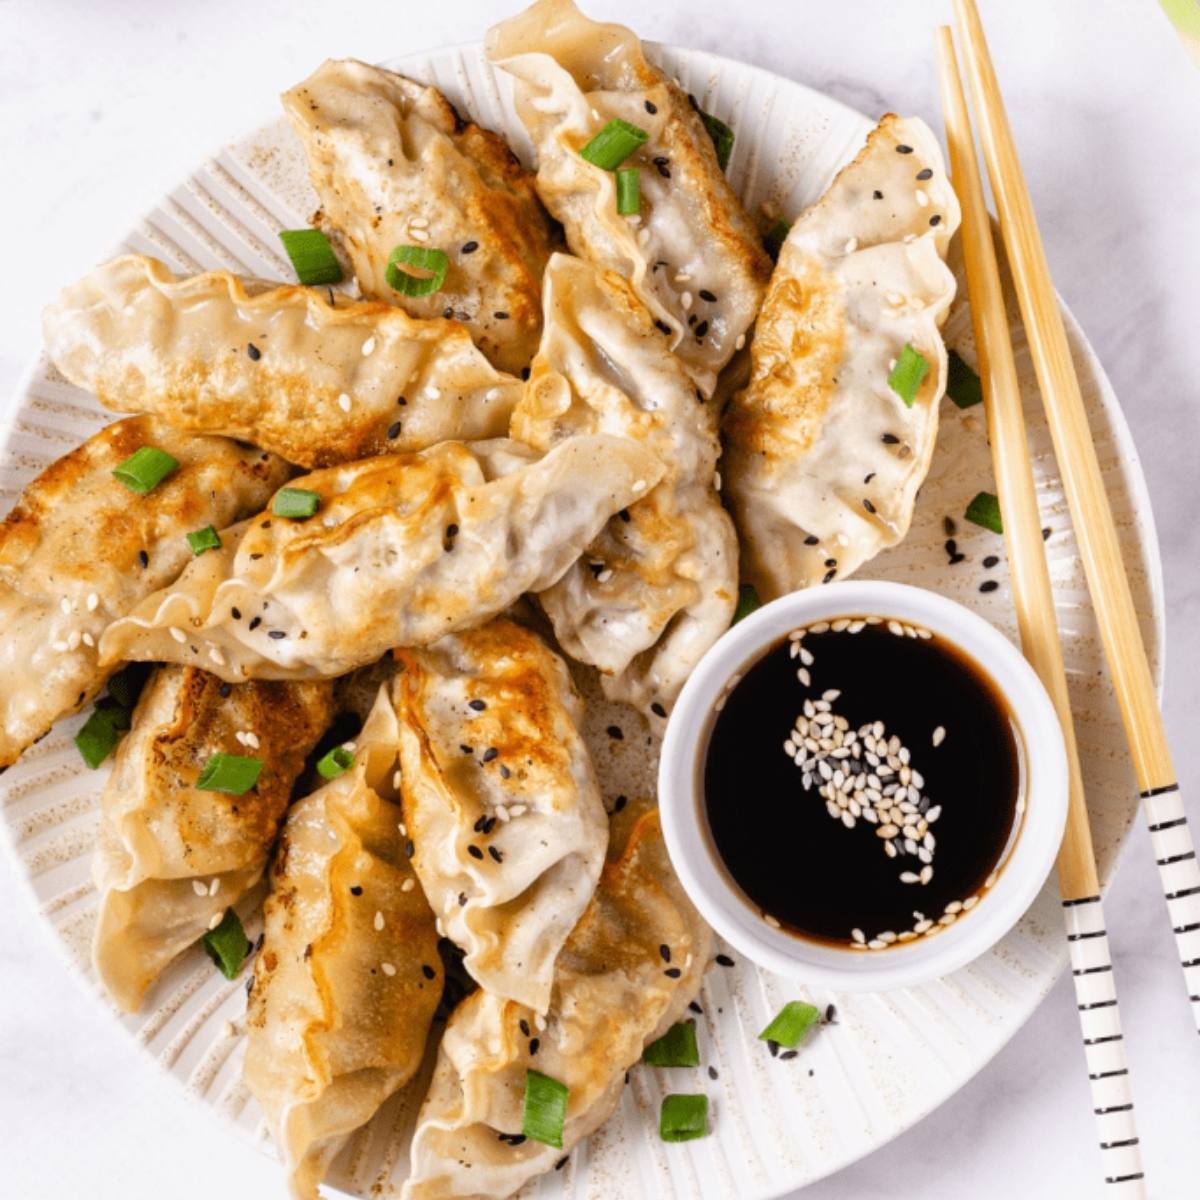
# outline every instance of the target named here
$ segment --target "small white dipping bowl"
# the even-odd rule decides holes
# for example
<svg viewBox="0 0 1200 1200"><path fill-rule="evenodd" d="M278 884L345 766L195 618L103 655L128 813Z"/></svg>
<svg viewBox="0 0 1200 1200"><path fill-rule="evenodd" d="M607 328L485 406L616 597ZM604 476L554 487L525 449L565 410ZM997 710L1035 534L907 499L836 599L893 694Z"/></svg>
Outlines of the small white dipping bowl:
<svg viewBox="0 0 1200 1200"><path fill-rule="evenodd" d="M662 748L659 776L659 801L666 842L679 879L705 919L733 948L772 971L812 984L850 991L873 991L909 986L948 974L986 952L1013 926L1038 894L1056 857L1067 810L1068 777L1062 732L1049 697L1018 649L988 622L957 603L923 589L889 582L851 581L796 592L772 602L732 627L706 654L691 675L670 716ZM1015 722L1020 753L1023 812L997 879L974 907L941 933L877 950L858 951L804 938L766 924L757 905L744 894L721 861L709 829L703 794L704 761L719 699L731 689L729 685L790 631L819 621L874 615L922 626L958 648L988 675L1006 701ZM824 803L817 797L797 790L797 803ZM747 787L754 786L753 767L747 767ZM919 887L914 889L913 907L920 909Z"/></svg>

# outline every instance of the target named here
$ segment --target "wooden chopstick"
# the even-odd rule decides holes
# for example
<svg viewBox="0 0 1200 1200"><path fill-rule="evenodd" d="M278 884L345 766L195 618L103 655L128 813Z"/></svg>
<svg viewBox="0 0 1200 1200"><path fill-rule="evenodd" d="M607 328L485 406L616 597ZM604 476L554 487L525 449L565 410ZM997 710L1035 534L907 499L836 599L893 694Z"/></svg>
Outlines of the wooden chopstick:
<svg viewBox="0 0 1200 1200"><path fill-rule="evenodd" d="M1057 866L1074 982L1106 1185L1125 1198L1146 1195L1115 988L1061 645L1059 637L1005 303L968 113L950 30L944 26L937 31L939 73L952 178L962 209L962 244L993 459L1010 568L1013 599L1023 652L1039 675L1057 711L1066 744L1069 774L1068 814Z"/></svg>
<svg viewBox="0 0 1200 1200"><path fill-rule="evenodd" d="M1115 689L1186 984L1194 1025L1200 1031L1200 870L1118 540L1050 272L974 0L955 0L955 10L991 181L1044 406L1103 645Z"/></svg>

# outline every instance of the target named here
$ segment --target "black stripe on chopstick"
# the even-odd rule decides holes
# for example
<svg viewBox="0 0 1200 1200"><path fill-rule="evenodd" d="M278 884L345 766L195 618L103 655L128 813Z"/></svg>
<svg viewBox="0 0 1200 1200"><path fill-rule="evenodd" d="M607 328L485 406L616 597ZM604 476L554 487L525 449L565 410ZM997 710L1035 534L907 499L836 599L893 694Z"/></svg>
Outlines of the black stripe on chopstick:
<svg viewBox="0 0 1200 1200"><path fill-rule="evenodd" d="M1084 898L1063 900L1062 907L1067 908L1092 903L1098 903L1101 898L1098 894Z"/></svg>
<svg viewBox="0 0 1200 1200"><path fill-rule="evenodd" d="M1096 1073L1089 1073L1089 1080L1097 1080L1128 1075L1129 1071L1128 1067L1125 1067Z"/></svg>
<svg viewBox="0 0 1200 1200"><path fill-rule="evenodd" d="M1172 928L1172 932L1177 935L1185 934L1200 929L1200 922L1195 922Z"/></svg>
<svg viewBox="0 0 1200 1200"><path fill-rule="evenodd" d="M1103 1150L1107 1150L1125 1148L1139 1144L1140 1138L1136 1136L1126 1139L1107 1143L1101 1142L1099 1147Z"/></svg>
<svg viewBox="0 0 1200 1200"><path fill-rule="evenodd" d="M1113 968L1112 964L1106 964L1106 965L1084 968L1073 969L1072 974L1075 976L1080 976L1107 972L1111 972Z"/></svg>
<svg viewBox="0 0 1200 1200"><path fill-rule="evenodd" d="M1138 1181L1144 1179L1144 1172L1138 1172L1136 1173L1113 1177L1105 1177L1106 1184L1118 1184L1126 1182Z"/></svg>
<svg viewBox="0 0 1200 1200"><path fill-rule="evenodd" d="M1067 935L1067 940L1070 942L1106 936L1106 929L1077 933Z"/></svg>
<svg viewBox="0 0 1200 1200"><path fill-rule="evenodd" d="M1077 1004L1078 1011L1089 1011L1097 1009L1116 1006L1118 1002L1116 998L1107 1000L1089 1003L1083 1003Z"/></svg>
<svg viewBox="0 0 1200 1200"><path fill-rule="evenodd" d="M1123 1034L1119 1033L1118 1034L1110 1035L1094 1038L1084 1038L1082 1043L1086 1046L1100 1045L1123 1040Z"/></svg>
<svg viewBox="0 0 1200 1200"><path fill-rule="evenodd" d="M1187 897L1193 895L1200 894L1200 885L1175 892L1164 893L1166 900L1173 900Z"/></svg>
<svg viewBox="0 0 1200 1200"><path fill-rule="evenodd" d="M1178 854L1157 859L1156 862L1158 866L1165 866L1195 858L1197 853L1193 850Z"/></svg>
<svg viewBox="0 0 1200 1200"><path fill-rule="evenodd" d="M1103 1108L1093 1108L1094 1115L1106 1115L1128 1111L1132 1110L1134 1106L1132 1102L1125 1104Z"/></svg>
<svg viewBox="0 0 1200 1200"><path fill-rule="evenodd" d="M1181 964L1185 970L1193 967L1200 966L1200 958L1187 961L1181 961Z"/></svg>
<svg viewBox="0 0 1200 1200"><path fill-rule="evenodd" d="M1185 816L1174 819L1149 825L1148 828L1151 833L1157 833L1187 824L1188 818Z"/></svg>
<svg viewBox="0 0 1200 1200"><path fill-rule="evenodd" d="M1145 799L1180 790L1177 782L1172 784L1160 786L1140 792L1140 798Z"/></svg>

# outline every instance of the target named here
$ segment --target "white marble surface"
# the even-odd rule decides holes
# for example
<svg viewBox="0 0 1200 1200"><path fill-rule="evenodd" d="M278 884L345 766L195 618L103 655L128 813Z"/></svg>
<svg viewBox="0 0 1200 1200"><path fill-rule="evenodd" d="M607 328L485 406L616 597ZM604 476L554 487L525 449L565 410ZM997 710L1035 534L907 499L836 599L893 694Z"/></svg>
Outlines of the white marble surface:
<svg viewBox="0 0 1200 1200"><path fill-rule="evenodd" d="M1200 429L1200 370L1196 318L1200 305L1200 146L1195 133L1200 77L1151 0L983 0L984 13L1058 284L1084 326L1121 395L1149 477L1165 559L1169 632L1167 711L1185 790L1200 797L1194 726L1200 705L1200 555L1195 478ZM329 54L374 58L476 38L507 6L481 0L429 6L394 0L321 5L272 0L199 4L171 0L7 1L0 10L0 111L6 148L0 397L8 398L39 341L38 312L58 287L90 266L136 214L187 171L199 154L271 112L276 94ZM4 1195L104 1199L282 1196L278 1170L186 1100L68 978L7 860L0 861L0 910L7 914L0 952L0 1142L4 1149ZM805 1192L804 1199L1083 1197L1101 1194L1070 984L1064 981L998 1058L955 1098L897 1142ZM939 125L930 33L950 7L934 0L704 0L650 5L634 0L593 0L594 13L635 23L644 36L714 49L800 79L866 111L914 111ZM1108 908L1151 1194L1175 1200L1200 1193L1200 1048L1189 1021L1147 840L1139 828L1128 848Z"/></svg>

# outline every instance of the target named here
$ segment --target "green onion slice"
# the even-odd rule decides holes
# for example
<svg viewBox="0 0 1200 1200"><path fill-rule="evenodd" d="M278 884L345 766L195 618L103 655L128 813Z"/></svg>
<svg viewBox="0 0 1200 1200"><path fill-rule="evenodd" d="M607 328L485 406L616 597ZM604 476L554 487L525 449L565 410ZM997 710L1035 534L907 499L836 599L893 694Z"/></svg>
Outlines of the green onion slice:
<svg viewBox="0 0 1200 1200"><path fill-rule="evenodd" d="M764 246L771 258L777 260L790 230L790 224L781 218L776 221L763 237Z"/></svg>
<svg viewBox="0 0 1200 1200"><path fill-rule="evenodd" d="M718 163L723 172L726 168L733 148L735 135L732 129L718 118L699 109L699 115L713 142Z"/></svg>
<svg viewBox="0 0 1200 1200"><path fill-rule="evenodd" d="M318 229L280 231L279 237L301 283L307 285L339 283L343 278L342 268L327 237Z"/></svg>
<svg viewBox="0 0 1200 1200"><path fill-rule="evenodd" d="M948 372L946 392L958 408L965 409L982 403L983 395L980 377L953 349L948 354Z"/></svg>
<svg viewBox="0 0 1200 1200"><path fill-rule="evenodd" d="M243 795L256 784L262 768L262 759L217 751L208 758L196 782L196 789L221 792L233 795Z"/></svg>
<svg viewBox="0 0 1200 1200"><path fill-rule="evenodd" d="M559 1081L533 1070L527 1070L523 1105L522 1132L526 1137L557 1148L561 1148L569 1091L568 1087Z"/></svg>
<svg viewBox="0 0 1200 1200"><path fill-rule="evenodd" d="M674 1024L662 1037L651 1043L644 1049L643 1060L647 1065L657 1067L695 1067L700 1065L700 1057L698 1048L694 1020Z"/></svg>
<svg viewBox="0 0 1200 1200"><path fill-rule="evenodd" d="M967 520L998 534L1003 534L1003 524L998 497L994 494L981 491L971 500L964 514Z"/></svg>
<svg viewBox="0 0 1200 1200"><path fill-rule="evenodd" d="M336 778L343 774L352 766L354 759L354 754L344 747L339 746L332 749L319 760L316 765L318 772L323 778L331 780Z"/></svg>
<svg viewBox="0 0 1200 1200"><path fill-rule="evenodd" d="M129 729L131 724L131 712L112 700L100 700L73 740L82 758L90 769L96 769L116 747L123 733Z"/></svg>
<svg viewBox="0 0 1200 1200"><path fill-rule="evenodd" d="M912 407L921 384L930 369L929 361L907 342L888 377L887 384L904 402L907 407Z"/></svg>
<svg viewBox="0 0 1200 1200"><path fill-rule="evenodd" d="M618 118L609 121L579 152L584 160L605 170L614 171L633 153L648 141L649 133L637 126Z"/></svg>
<svg viewBox="0 0 1200 1200"><path fill-rule="evenodd" d="M186 534L187 541L196 557L208 550L220 548L222 543L219 535L211 524L201 529L190 532Z"/></svg>
<svg viewBox="0 0 1200 1200"><path fill-rule="evenodd" d="M617 212L621 215L637 214L640 210L640 173L637 167L617 169L616 174Z"/></svg>
<svg viewBox="0 0 1200 1200"><path fill-rule="evenodd" d="M230 980L235 979L252 948L237 913L231 908L227 908L219 924L201 938L203 949L225 977Z"/></svg>
<svg viewBox="0 0 1200 1200"><path fill-rule="evenodd" d="M277 516L294 519L304 519L313 516L320 508L320 496L315 492L301 488L284 487L277 492L272 502L272 512Z"/></svg>
<svg viewBox="0 0 1200 1200"><path fill-rule="evenodd" d="M758 1036L760 1040L774 1042L783 1047L790 1049L796 1047L808 1031L820 1021L820 1011L810 1004L797 1001L789 1001Z"/></svg>
<svg viewBox="0 0 1200 1200"><path fill-rule="evenodd" d="M668 1094L663 1098L660 1115L660 1137L665 1142L682 1142L707 1136L708 1097L703 1094Z"/></svg>
<svg viewBox="0 0 1200 1200"><path fill-rule="evenodd" d="M390 287L404 295L418 297L433 294L442 288L449 266L449 259L443 250L412 245L398 245L391 251L385 272L385 278ZM399 266L408 266L431 272L428 276L419 277L402 270Z"/></svg>
<svg viewBox="0 0 1200 1200"><path fill-rule="evenodd" d="M167 452L152 446L142 446L113 470L112 474L131 491L140 494L147 494L179 467L178 461Z"/></svg>
<svg viewBox="0 0 1200 1200"><path fill-rule="evenodd" d="M761 601L755 587L749 584L743 584L739 589L739 595L731 625L737 623L761 607Z"/></svg>

